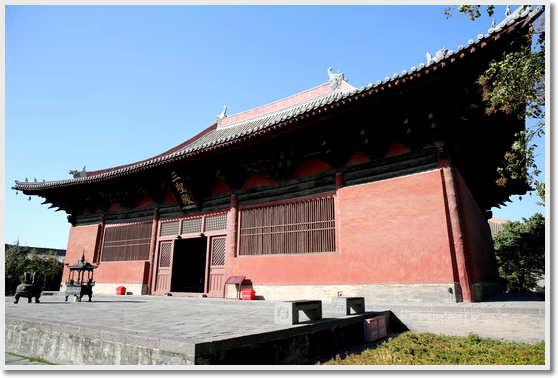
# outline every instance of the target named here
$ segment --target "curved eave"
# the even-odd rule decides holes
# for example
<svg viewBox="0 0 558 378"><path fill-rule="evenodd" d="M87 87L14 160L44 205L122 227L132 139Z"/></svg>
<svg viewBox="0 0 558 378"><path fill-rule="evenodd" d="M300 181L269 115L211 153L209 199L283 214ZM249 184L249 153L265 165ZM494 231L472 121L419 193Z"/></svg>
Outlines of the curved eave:
<svg viewBox="0 0 558 378"><path fill-rule="evenodd" d="M98 171L104 173L65 180L34 183L16 181L16 185L11 189L20 190L27 194L63 187L74 186L101 182L156 168L181 161L197 158L249 142L275 132L286 130L297 123L301 123L316 117L324 117L344 107L359 103L366 103L378 101L388 96L395 95L406 88L414 87L429 80L439 72L464 61L502 37L528 25L545 10L542 6L520 15L520 8L495 28L490 30L486 35L479 34L476 41L470 40L467 47L459 46L456 52L449 51L444 58L432 61L427 64L421 64L418 68L412 67L410 71L404 71L399 74L395 74L367 87L362 87L349 93L340 93L324 103L320 103L309 109L303 107L299 113L293 113L286 116L282 119L274 119L272 123L262 125L233 135L191 148L180 149L174 148L170 154L165 154L117 169Z"/></svg>

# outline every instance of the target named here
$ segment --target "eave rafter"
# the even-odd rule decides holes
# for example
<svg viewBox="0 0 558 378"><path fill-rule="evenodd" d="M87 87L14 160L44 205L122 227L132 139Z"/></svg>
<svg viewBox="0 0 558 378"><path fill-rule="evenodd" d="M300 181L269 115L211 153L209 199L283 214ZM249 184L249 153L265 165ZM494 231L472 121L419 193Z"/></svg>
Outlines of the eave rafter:
<svg viewBox="0 0 558 378"><path fill-rule="evenodd" d="M271 179L280 180L287 179L293 171L298 161L299 147L297 143L293 140L283 140L283 142L273 145L269 145L264 148L259 148L246 155L239 159L239 163L244 167L247 172L262 174Z"/></svg>

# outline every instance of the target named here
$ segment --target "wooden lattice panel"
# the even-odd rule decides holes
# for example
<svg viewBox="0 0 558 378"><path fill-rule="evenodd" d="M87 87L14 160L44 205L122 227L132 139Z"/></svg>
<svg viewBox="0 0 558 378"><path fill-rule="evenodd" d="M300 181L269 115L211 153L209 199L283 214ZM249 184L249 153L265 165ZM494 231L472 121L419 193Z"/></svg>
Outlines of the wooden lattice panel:
<svg viewBox="0 0 558 378"><path fill-rule="evenodd" d="M202 219L203 218L200 217L196 218L184 219L182 222L181 234L200 233L203 231L201 230L202 224Z"/></svg>
<svg viewBox="0 0 558 378"><path fill-rule="evenodd" d="M205 231L213 231L226 230L227 226L227 214L220 214L218 215L210 216L206 217L205 222Z"/></svg>
<svg viewBox="0 0 558 378"><path fill-rule="evenodd" d="M331 252L335 252L335 215L333 198L329 197L272 206L241 210L239 255L301 254Z"/></svg>
<svg viewBox="0 0 558 378"><path fill-rule="evenodd" d="M160 236L163 236L178 235L179 231L179 221L175 221L171 222L165 222L161 223Z"/></svg>
<svg viewBox="0 0 558 378"><path fill-rule="evenodd" d="M222 238L216 238L212 239L212 253L211 262L212 266L223 266L225 263L225 250L226 240L223 236Z"/></svg>
<svg viewBox="0 0 558 378"><path fill-rule="evenodd" d="M171 261L172 243L161 243L159 259L159 267L166 268L170 267Z"/></svg>
<svg viewBox="0 0 558 378"><path fill-rule="evenodd" d="M111 227L107 227L105 231L101 261L126 261L149 260L149 251L151 239L151 235L152 223L141 223L135 224Z"/></svg>

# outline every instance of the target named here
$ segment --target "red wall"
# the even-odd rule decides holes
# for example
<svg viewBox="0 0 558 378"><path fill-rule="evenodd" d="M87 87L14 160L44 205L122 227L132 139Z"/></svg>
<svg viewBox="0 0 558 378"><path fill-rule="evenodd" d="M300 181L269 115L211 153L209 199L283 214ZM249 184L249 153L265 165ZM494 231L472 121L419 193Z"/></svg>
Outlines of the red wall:
<svg viewBox="0 0 558 378"><path fill-rule="evenodd" d="M354 186L343 187L337 191L335 197L337 240L337 252L305 255L247 256L231 257L235 253L230 250L226 268L226 276L243 275L257 285L274 284L309 284L408 283L445 283L459 281L453 270L441 170L433 171ZM488 225L458 172L455 178L468 272L472 282L486 281L495 283L498 277ZM148 283L149 263L145 261L132 262L103 262L95 272L95 280L99 283ZM72 264L80 260L83 250L87 260L93 263L93 255L100 225L71 227L66 262ZM65 269L64 280L68 273Z"/></svg>
<svg viewBox="0 0 558 378"><path fill-rule="evenodd" d="M330 170L331 168L327 163L320 159L314 159L306 160L298 164L294 171L288 179L294 179L306 176Z"/></svg>
<svg viewBox="0 0 558 378"><path fill-rule="evenodd" d="M149 269L149 261L126 261L124 262L102 262L99 267L95 271L95 281L99 283L126 283L131 284L136 283L140 284L143 283L147 284Z"/></svg>
<svg viewBox="0 0 558 378"><path fill-rule="evenodd" d="M81 260L83 254L88 262L93 262L94 253L96 247L97 237L100 227L99 225L90 225L88 226L79 226L70 228L69 236L65 260L65 263L72 265ZM69 271L65 265L63 276L63 282L68 278Z"/></svg>
<svg viewBox="0 0 558 378"><path fill-rule="evenodd" d="M486 218L482 213L460 174L455 169L455 179L459 201L460 217L468 266L468 270L471 282L498 282L499 278L496 258L494 253L491 232Z"/></svg>
<svg viewBox="0 0 558 378"><path fill-rule="evenodd" d="M248 188L276 183L277 181L266 177L266 176L262 174L252 173L245 179L242 185L241 189Z"/></svg>
<svg viewBox="0 0 558 378"><path fill-rule="evenodd" d="M94 270L94 278L97 283L147 283L149 262L145 261L129 261L125 262L104 262L100 264L98 268ZM87 261L93 264L93 256L98 233L100 229L100 225L90 225L86 226L71 227L68 243L65 262L72 265L81 260L83 252ZM63 281L67 280L69 273L68 268L64 266Z"/></svg>
<svg viewBox="0 0 558 378"><path fill-rule="evenodd" d="M338 236L338 253L288 256L241 256L231 259L228 268L228 275L244 275L255 284L300 284L309 283L318 284L339 283L422 282L454 282L440 171L430 172L383 181L342 188L337 193L336 203Z"/></svg>

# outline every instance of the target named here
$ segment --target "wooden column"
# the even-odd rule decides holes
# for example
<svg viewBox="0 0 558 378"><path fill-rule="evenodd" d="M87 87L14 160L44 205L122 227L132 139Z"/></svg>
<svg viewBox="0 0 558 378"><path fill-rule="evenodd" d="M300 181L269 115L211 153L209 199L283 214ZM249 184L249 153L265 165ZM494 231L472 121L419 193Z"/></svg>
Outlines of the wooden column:
<svg viewBox="0 0 558 378"><path fill-rule="evenodd" d="M227 257L230 258L236 257L237 243L238 214L238 199L236 194L231 194L230 210L228 215L227 228L228 229L227 236L228 234L227 243Z"/></svg>
<svg viewBox="0 0 558 378"><path fill-rule="evenodd" d="M153 210L153 219L151 236L149 258L149 267L147 287L147 294L152 294L152 287L153 277L155 269L154 264L155 266L155 258L157 246L157 235L159 220L160 216L158 207Z"/></svg>
<svg viewBox="0 0 558 378"><path fill-rule="evenodd" d="M95 246L95 250L93 252L92 263L96 263L100 262L101 254L105 224L105 216L101 214L100 223L98 226L97 235Z"/></svg>
<svg viewBox="0 0 558 378"><path fill-rule="evenodd" d="M335 185L337 190L342 188L346 185L345 184L344 174L340 172L335 174Z"/></svg>

